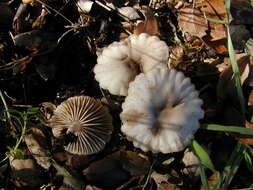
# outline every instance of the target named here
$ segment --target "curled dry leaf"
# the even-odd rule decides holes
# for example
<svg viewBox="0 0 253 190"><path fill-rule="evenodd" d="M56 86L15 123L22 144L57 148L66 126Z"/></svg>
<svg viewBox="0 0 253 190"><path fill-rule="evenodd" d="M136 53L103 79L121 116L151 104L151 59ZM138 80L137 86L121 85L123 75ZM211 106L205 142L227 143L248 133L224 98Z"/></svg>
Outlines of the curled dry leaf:
<svg viewBox="0 0 253 190"><path fill-rule="evenodd" d="M225 9L224 2L219 0L206 0L204 1L200 0L196 0L194 5L196 6L194 8L192 4L188 6L184 7L179 10L179 14L178 19L179 25L184 32L187 32L194 36L201 38L205 43L219 53L223 53L227 52L226 43L227 43L226 38L226 29L224 25L217 23L208 21L207 18L215 19L220 20L225 20Z"/></svg>
<svg viewBox="0 0 253 190"><path fill-rule="evenodd" d="M137 24L136 28L135 29L134 34L136 34L138 35L142 33L146 33L150 35L158 35L159 33L158 22L154 15L153 14L152 10L148 8L146 8L145 16L145 20Z"/></svg>

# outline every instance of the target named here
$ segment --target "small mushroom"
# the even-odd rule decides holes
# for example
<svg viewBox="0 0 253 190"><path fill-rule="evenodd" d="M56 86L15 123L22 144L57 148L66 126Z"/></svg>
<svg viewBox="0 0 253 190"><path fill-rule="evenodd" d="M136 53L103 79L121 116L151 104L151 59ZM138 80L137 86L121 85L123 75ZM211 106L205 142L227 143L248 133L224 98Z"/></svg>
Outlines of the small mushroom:
<svg viewBox="0 0 253 190"><path fill-rule="evenodd" d="M144 151L160 152L165 153L177 152L183 150L190 142L193 138L196 131L199 127L199 119L203 118L204 113L201 108L202 100L198 98L198 93L188 77L187 79L182 73L175 70L161 69L156 69L149 72L138 75L134 81L130 83L128 94L122 106L123 110L120 116L123 123L121 130L129 139L133 141L134 146L140 148Z"/></svg>
<svg viewBox="0 0 253 190"><path fill-rule="evenodd" d="M73 134L76 138L71 141L65 146L65 150L73 154L86 155L96 153L103 149L105 145L110 139L110 135L112 132L113 127L112 124L112 119L106 107L102 105L100 101L88 96L75 96L77 97L72 97L61 103L56 109L50 121L50 125L52 128L53 135L56 137L61 137L65 134Z"/></svg>
<svg viewBox="0 0 253 190"><path fill-rule="evenodd" d="M145 33L138 35L131 35L126 39L119 42L115 42L106 47L98 57L97 64L94 68L95 78L99 83L100 87L107 90L112 94L117 95L126 96L127 94L129 83L134 80L137 75L142 72L145 73L155 68L167 68L168 54L168 48L165 42L161 41L158 37L149 35Z"/></svg>

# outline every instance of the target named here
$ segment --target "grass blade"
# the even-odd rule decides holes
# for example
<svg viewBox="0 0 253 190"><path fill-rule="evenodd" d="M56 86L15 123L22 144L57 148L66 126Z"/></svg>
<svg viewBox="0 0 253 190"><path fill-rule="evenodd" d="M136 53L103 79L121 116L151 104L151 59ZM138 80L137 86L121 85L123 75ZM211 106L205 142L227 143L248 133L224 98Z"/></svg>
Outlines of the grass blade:
<svg viewBox="0 0 253 190"><path fill-rule="evenodd" d="M203 165L208 168L214 172L216 171L214 166L208 154L201 146L197 141L193 140L192 143L192 147L195 153L199 159L201 164L202 165Z"/></svg>
<svg viewBox="0 0 253 190"><path fill-rule="evenodd" d="M218 131L227 132L243 134L248 135L253 135L253 129L245 128L246 127L234 126L229 126L214 124L205 124L200 127L203 129L214 131Z"/></svg>
<svg viewBox="0 0 253 190"><path fill-rule="evenodd" d="M208 179L206 177L204 166L200 164L200 174L201 180L204 190L209 190L208 181Z"/></svg>
<svg viewBox="0 0 253 190"><path fill-rule="evenodd" d="M246 148L242 143L238 142L235 148L230 157L230 158L226 164L225 169L224 167L223 175L225 178L224 184L222 189L227 190L229 186L237 171L243 158L243 154L246 149Z"/></svg>
<svg viewBox="0 0 253 190"><path fill-rule="evenodd" d="M233 46L231 37L230 34L229 27L227 24L228 47L229 55L233 72L234 74L235 85L237 90L237 93L239 100L241 108L241 110L243 113L244 116L245 114L245 102L243 94L241 87L241 81L240 74L236 59Z"/></svg>

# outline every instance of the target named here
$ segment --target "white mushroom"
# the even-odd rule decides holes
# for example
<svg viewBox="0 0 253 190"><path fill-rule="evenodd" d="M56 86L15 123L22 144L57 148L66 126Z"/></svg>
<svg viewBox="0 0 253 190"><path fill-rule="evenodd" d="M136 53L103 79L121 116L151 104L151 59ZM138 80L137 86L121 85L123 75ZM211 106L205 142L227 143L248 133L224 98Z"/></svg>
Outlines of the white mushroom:
<svg viewBox="0 0 253 190"><path fill-rule="evenodd" d="M145 33L138 35L131 35L126 39L119 42L115 42L106 47L98 57L97 64L94 68L95 78L98 81L101 88L109 90L110 93L116 95L126 96L127 94L129 83L134 80L137 75L141 72L145 73L155 68L167 68L168 54L168 48L165 42L161 41L158 37L149 35Z"/></svg>
<svg viewBox="0 0 253 190"><path fill-rule="evenodd" d="M71 153L76 154L86 155L96 153L103 149L105 145L110 139L110 135L112 132L112 119L106 107L102 105L100 101L90 97L86 96L75 96L77 97L72 97L61 103L56 109L50 121L50 124L52 128L53 135L56 137L60 137L64 135L64 133L71 133L77 137L74 140L69 142L65 147L65 150Z"/></svg>
<svg viewBox="0 0 253 190"><path fill-rule="evenodd" d="M198 98L198 93L188 77L187 79L182 73L175 70L161 69L156 69L146 73L138 75L134 81L130 83L128 94L122 106L123 110L120 116L123 123L121 129L123 133L133 141L134 146L140 148L144 151L160 152L164 153L177 152L183 150L190 142L193 138L194 134L199 127L199 119L203 118L204 113L201 108L202 100Z"/></svg>

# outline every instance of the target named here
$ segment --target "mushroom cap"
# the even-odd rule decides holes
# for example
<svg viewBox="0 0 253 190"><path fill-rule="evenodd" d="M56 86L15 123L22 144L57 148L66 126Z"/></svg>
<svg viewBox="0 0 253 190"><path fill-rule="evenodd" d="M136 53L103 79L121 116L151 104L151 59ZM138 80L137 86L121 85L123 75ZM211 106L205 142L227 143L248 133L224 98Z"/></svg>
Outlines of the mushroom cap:
<svg viewBox="0 0 253 190"><path fill-rule="evenodd" d="M130 83L128 94L122 106L123 110L120 116L123 123L121 130L128 137L133 141L134 146L140 148L144 151L160 152L165 153L177 152L183 150L190 142L193 138L196 131L199 127L199 119L203 118L204 113L201 108L202 100L198 98L198 93L188 77L187 79L182 73L175 70L161 69L156 69L149 72L138 75L134 81Z"/></svg>
<svg viewBox="0 0 253 190"><path fill-rule="evenodd" d="M60 137L64 135L64 133L71 133L77 137L74 140L70 142L64 147L66 151L74 154L87 155L91 154L96 153L103 149L105 145L110 139L110 135L112 132L113 127L112 124L112 118L107 109L100 101L88 96L75 96L77 97L72 97L61 103L56 109L50 121L50 125L52 128L53 135L56 137Z"/></svg>
<svg viewBox="0 0 253 190"><path fill-rule="evenodd" d="M111 44L102 51L101 55L98 56L97 63L94 68L95 78L99 83L100 87L107 90L112 94L117 95L126 96L128 91L129 83L134 80L137 75L141 72L147 72L155 68L167 68L168 54L168 48L165 42L161 41L158 37L149 35L145 33L138 35L131 35L126 39L119 42L115 42Z"/></svg>

